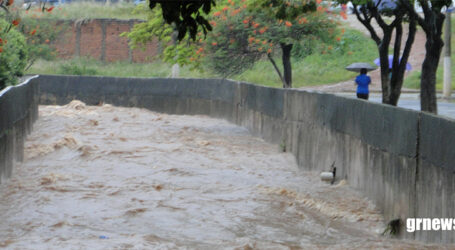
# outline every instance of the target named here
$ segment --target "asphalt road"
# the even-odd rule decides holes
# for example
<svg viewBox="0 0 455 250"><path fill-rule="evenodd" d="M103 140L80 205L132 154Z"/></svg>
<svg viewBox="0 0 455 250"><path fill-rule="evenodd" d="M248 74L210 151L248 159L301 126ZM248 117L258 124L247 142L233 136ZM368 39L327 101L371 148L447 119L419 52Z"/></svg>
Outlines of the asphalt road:
<svg viewBox="0 0 455 250"><path fill-rule="evenodd" d="M450 118L455 119L455 93L450 100L443 100L438 94L438 115L445 116ZM418 93L406 93L401 95L398 105L400 107L415 110L420 110L420 99ZM369 100L373 102L377 102L380 103L382 99L381 98L381 94L377 93L371 93ZM356 98L355 93L348 93L345 92L341 93L337 93L335 94L340 96Z"/></svg>

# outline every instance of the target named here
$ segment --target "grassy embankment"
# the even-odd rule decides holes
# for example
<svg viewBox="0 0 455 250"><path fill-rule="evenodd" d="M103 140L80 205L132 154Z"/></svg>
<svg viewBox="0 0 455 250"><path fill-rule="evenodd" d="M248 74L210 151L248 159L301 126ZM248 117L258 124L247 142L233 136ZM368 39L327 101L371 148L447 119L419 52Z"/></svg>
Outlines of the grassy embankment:
<svg viewBox="0 0 455 250"><path fill-rule="evenodd" d="M372 40L355 30L347 29L342 40L342 45L334 46L332 50L325 54L315 53L303 59L292 59L294 87L306 86L340 82L353 78L357 74L344 70L346 66L353 62L372 62L377 56L377 49ZM39 60L26 72L30 74L65 74L88 75L98 75L124 77L168 77L171 72L171 66L158 60L154 63L142 64L132 64L128 62L104 63L93 59L83 58L76 58L68 61L57 60L51 61ZM141 19L145 17L136 14L130 14L135 6L131 4L124 4L108 6L86 3L60 5L50 16L56 19L63 19L118 18L122 19L135 18ZM254 67L238 75L229 78L269 86L280 87L281 84L272 64L265 59L256 63ZM220 77L206 69L198 70L191 70L184 66L180 72L181 77ZM279 62L279 54L275 60Z"/></svg>

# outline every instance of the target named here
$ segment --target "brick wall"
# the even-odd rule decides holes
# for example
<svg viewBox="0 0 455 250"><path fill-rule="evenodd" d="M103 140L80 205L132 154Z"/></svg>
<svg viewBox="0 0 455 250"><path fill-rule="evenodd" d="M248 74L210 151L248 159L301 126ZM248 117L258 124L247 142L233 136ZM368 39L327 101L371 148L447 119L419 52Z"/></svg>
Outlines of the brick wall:
<svg viewBox="0 0 455 250"><path fill-rule="evenodd" d="M157 42L153 41L147 44L144 50L140 48L135 49L131 49L128 44L128 39L125 37L119 37L121 33L130 31L134 24L142 21L139 20L127 20L105 19L91 19L93 20L73 21L57 21L57 25L67 25L66 31L61 33L59 37L54 41L52 41L52 46L56 49L59 58L69 59L78 56L86 56L103 61L109 62L120 61L127 61L140 63L153 61L155 57L159 54L159 47Z"/></svg>

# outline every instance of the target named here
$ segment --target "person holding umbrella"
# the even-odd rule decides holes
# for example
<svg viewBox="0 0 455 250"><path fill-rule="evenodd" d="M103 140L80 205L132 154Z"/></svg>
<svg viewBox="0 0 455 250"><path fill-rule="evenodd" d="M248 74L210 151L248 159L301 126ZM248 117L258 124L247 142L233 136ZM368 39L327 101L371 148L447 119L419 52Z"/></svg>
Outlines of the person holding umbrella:
<svg viewBox="0 0 455 250"><path fill-rule="evenodd" d="M371 79L367 74L367 69L365 68L361 68L360 71L360 75L357 76L355 80L355 82L357 86L357 91L356 93L358 98L368 100L369 96L369 86L367 85L371 84Z"/></svg>
<svg viewBox="0 0 455 250"><path fill-rule="evenodd" d="M358 98L368 100L369 96L369 86L367 85L371 84L371 79L367 74L368 71L374 70L377 68L367 63L354 63L345 68L347 70L356 72L360 72L360 75L357 76L355 80L355 84L357 85L357 89L356 93Z"/></svg>

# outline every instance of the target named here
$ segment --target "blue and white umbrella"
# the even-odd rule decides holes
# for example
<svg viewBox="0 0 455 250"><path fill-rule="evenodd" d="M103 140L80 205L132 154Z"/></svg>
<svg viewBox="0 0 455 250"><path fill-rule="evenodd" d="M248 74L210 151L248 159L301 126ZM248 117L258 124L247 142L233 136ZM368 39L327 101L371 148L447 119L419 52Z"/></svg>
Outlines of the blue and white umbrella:
<svg viewBox="0 0 455 250"><path fill-rule="evenodd" d="M389 55L388 57L389 63L389 69L392 68L393 59L393 55ZM408 71L412 70L412 68L411 64L407 63L406 66L406 70ZM374 63L378 66L380 66L380 58L378 58L374 60ZM401 58L400 59L401 61Z"/></svg>

